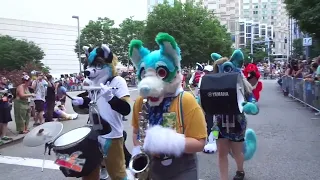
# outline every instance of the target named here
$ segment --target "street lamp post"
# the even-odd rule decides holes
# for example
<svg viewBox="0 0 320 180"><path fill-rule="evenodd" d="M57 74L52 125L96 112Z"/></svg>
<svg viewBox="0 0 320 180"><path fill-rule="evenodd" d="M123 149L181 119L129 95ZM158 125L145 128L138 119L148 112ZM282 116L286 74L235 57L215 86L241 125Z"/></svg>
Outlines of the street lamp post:
<svg viewBox="0 0 320 180"><path fill-rule="evenodd" d="M72 18L77 19L77 23L78 33L78 52L79 64L79 68L80 74L82 72L81 63L81 52L80 37L80 29L79 20L79 16L72 16Z"/></svg>

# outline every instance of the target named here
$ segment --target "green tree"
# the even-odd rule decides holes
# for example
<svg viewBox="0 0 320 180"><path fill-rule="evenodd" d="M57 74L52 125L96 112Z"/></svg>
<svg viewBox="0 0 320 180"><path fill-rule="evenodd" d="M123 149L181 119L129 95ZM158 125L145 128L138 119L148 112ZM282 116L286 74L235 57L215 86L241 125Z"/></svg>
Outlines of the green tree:
<svg viewBox="0 0 320 180"><path fill-rule="evenodd" d="M0 34L0 60L1 68L9 71L12 70L19 69L29 63L31 63L43 66L42 62L41 61L45 55L42 49L37 45L34 42L25 40L19 40L9 36L1 36Z"/></svg>
<svg viewBox="0 0 320 180"><path fill-rule="evenodd" d="M243 51L245 58L245 63L251 63L253 57L253 62L259 62L264 60L264 58L268 56L267 49L267 45L264 44L266 43L254 43L253 46L253 55L251 55L251 44L249 41L246 46L244 50ZM256 39L255 42L259 41L262 42L264 41L261 39Z"/></svg>
<svg viewBox="0 0 320 180"><path fill-rule="evenodd" d="M98 46L102 44L107 44L111 46L111 48L115 38L114 38L117 33L117 29L113 28L114 24L114 21L106 17L105 18L101 18L99 17L97 21L89 21L89 23L81 30L80 39L81 53L79 54L83 54L84 52L82 49L83 46L91 46L93 47ZM74 51L79 55L78 50L78 39L76 42L75 49Z"/></svg>
<svg viewBox="0 0 320 180"><path fill-rule="evenodd" d="M304 55L303 39L301 38L297 39L294 39L292 45L292 54L295 58L299 58L299 57Z"/></svg>
<svg viewBox="0 0 320 180"><path fill-rule="evenodd" d="M284 3L286 4L286 8L289 14L292 18L296 19L298 23L301 30L310 34L319 40L320 40L320 23L319 25L320 20L320 16L318 15L320 11L320 4L318 0L285 0Z"/></svg>
<svg viewBox="0 0 320 180"><path fill-rule="evenodd" d="M115 50L114 50L122 64L127 65L129 61L130 64L132 63L129 60L128 51L129 45L131 40L134 39L141 39L143 36L143 34L145 26L145 22L143 21L133 20L132 18L134 17L129 17L124 20L119 26L120 27L118 30L116 38L114 44Z"/></svg>
<svg viewBox="0 0 320 180"><path fill-rule="evenodd" d="M221 25L217 18L206 9L198 3L198 4L191 2L182 3L176 0L173 7L167 2L155 6L152 12L148 16L146 23L146 27L142 39L147 47L151 49L158 48L154 40L158 32L167 32L175 38L179 45L182 52L182 57L183 61L181 63L184 65L193 65L197 62L206 62L210 59L210 55L212 52L216 52L226 56L230 56L232 43L231 36L225 27Z"/></svg>

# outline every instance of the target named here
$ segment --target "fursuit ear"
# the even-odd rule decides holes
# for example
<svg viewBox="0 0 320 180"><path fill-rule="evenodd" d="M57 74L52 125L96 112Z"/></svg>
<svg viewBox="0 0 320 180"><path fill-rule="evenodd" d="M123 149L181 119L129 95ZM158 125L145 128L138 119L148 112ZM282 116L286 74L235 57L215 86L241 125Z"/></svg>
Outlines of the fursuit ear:
<svg viewBox="0 0 320 180"><path fill-rule="evenodd" d="M136 68L137 69L139 69L139 65L141 61L144 57L150 53L150 51L146 48L143 46L143 42L140 40L138 40L134 39L136 40L131 40L129 47L129 56L131 60L131 61Z"/></svg>
<svg viewBox="0 0 320 180"><path fill-rule="evenodd" d="M107 63L111 63L113 59L113 54L110 49L108 45L104 44L102 44L101 47L102 51L103 49L104 55L104 59L105 59Z"/></svg>
<svg viewBox="0 0 320 180"><path fill-rule="evenodd" d="M89 55L92 50L92 48L87 46L83 46L83 49L85 53L86 57L89 57Z"/></svg>
<svg viewBox="0 0 320 180"><path fill-rule="evenodd" d="M223 57L219 54L217 53L212 53L211 55L211 59L214 61L218 60L219 59Z"/></svg>
<svg viewBox="0 0 320 180"><path fill-rule="evenodd" d="M238 49L234 51L230 59L230 63L231 61L237 68L241 68L243 66L244 60L244 56L241 50L239 49Z"/></svg>
<svg viewBox="0 0 320 180"><path fill-rule="evenodd" d="M174 59L175 63L177 67L180 67L181 56L180 53L180 49L177 44L174 38L175 37L173 37L167 33L158 33L155 40L160 47L160 53L168 56Z"/></svg>

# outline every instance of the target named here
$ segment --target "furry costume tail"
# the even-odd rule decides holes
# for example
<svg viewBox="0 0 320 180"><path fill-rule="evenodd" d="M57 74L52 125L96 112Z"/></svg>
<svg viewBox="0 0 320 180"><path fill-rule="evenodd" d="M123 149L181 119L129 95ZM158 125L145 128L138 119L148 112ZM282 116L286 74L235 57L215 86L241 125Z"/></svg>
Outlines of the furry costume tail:
<svg viewBox="0 0 320 180"><path fill-rule="evenodd" d="M257 142L256 135L253 129L247 129L246 132L245 136L244 149L244 157L245 161L248 160L250 160L254 155L256 151L257 146Z"/></svg>
<svg viewBox="0 0 320 180"><path fill-rule="evenodd" d="M254 155L256 151L257 145L257 141L255 132L251 129L247 129L246 132L245 136L245 140L243 144L243 148L244 158L245 161L250 160ZM233 157L233 155L231 151L230 152L229 154Z"/></svg>

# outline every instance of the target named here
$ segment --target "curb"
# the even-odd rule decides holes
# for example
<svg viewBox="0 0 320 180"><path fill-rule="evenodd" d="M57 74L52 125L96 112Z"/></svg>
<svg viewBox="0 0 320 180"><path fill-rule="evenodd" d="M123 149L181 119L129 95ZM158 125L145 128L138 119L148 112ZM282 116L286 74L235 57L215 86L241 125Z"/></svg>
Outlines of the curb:
<svg viewBox="0 0 320 180"><path fill-rule="evenodd" d="M21 135L17 135L16 137L11 137L14 139L10 141L4 141L4 144L0 145L0 149L7 147L11 145L13 145L21 142L25 136L25 134Z"/></svg>

